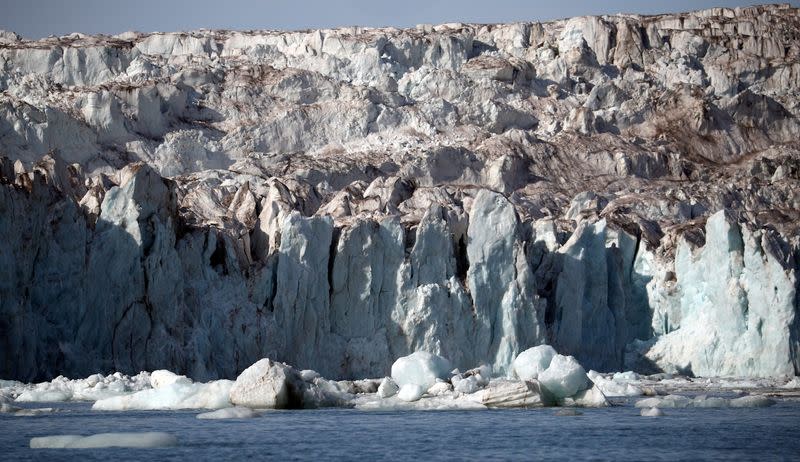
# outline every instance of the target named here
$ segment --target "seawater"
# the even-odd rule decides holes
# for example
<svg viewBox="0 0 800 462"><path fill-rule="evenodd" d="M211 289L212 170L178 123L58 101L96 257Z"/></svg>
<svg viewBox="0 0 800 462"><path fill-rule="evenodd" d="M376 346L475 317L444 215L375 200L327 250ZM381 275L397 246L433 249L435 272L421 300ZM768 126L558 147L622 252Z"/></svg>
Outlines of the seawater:
<svg viewBox="0 0 800 462"><path fill-rule="evenodd" d="M57 411L47 415L27 417L0 414L0 459L5 460L204 460L531 460L800 460L800 401L783 400L773 407L757 409L665 409L666 416L658 418L641 417L638 410L630 404L603 409L583 409L580 416L558 416L555 408L523 410L459 411L408 411L376 412L345 409L271 411L258 418L235 420L198 420L195 411L94 412L88 403L39 403L25 407L54 407ZM178 447L150 449L29 449L31 437L64 434L131 432L158 431L171 433L179 439Z"/></svg>

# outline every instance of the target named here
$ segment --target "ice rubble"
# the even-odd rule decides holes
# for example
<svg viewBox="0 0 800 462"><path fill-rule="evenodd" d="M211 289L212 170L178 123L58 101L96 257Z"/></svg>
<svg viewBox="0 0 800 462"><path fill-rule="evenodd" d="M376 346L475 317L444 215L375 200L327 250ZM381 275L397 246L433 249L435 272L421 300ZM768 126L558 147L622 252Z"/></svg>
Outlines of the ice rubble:
<svg viewBox="0 0 800 462"><path fill-rule="evenodd" d="M149 373L143 372L135 376L127 376L120 373L116 373L109 375L95 374L83 379L77 379L71 380L65 377L58 377L49 382L44 382L37 384L23 384L19 382L7 382L0 385L0 390L5 394L13 395L16 402L47 402L70 401L96 401L100 399L123 395L150 387L151 377Z"/></svg>
<svg viewBox="0 0 800 462"><path fill-rule="evenodd" d="M524 380L517 377L493 377L487 364L464 372L448 371L449 361L437 355L421 352L397 359L394 376L378 380L338 381L327 380L312 370L298 370L288 365L265 358L253 364L234 381L222 380L200 383L165 370L139 374L135 379L121 376L117 381L137 384L145 389L130 389L120 396L102 397L92 405L92 410L111 411L170 409L211 409L215 411L198 414L199 419L251 418L260 415L259 409L335 407L353 407L364 410L417 410L524 408L554 406L577 407L601 407L610 405L606 397L626 398L649 394L653 397L638 400L635 404L637 408L717 408L762 407L774 404L773 400L758 393L735 398L701 395L694 397L675 394L653 396L665 390L716 393L728 393L733 388L760 390L792 386L793 380L750 380L692 379L667 375L641 376L630 371L611 374L587 373L574 358L555 353L546 368L539 351L551 352L552 348L545 345L534 354L522 352L513 362L515 370L524 371L539 369L538 378ZM10 404L11 400L35 388L47 390L52 384L27 385L16 382L4 382L0 392L0 411L17 415L36 415L53 409L21 409ZM71 382L61 378L53 381L60 386ZM396 381L404 383L400 388Z"/></svg>
<svg viewBox="0 0 800 462"><path fill-rule="evenodd" d="M115 447L122 448L156 448L178 446L178 441L176 437L167 433L159 432L145 432L141 433L104 433L87 436L75 435L59 435L31 438L30 443L30 448L41 449L65 448L70 449L111 448Z"/></svg>

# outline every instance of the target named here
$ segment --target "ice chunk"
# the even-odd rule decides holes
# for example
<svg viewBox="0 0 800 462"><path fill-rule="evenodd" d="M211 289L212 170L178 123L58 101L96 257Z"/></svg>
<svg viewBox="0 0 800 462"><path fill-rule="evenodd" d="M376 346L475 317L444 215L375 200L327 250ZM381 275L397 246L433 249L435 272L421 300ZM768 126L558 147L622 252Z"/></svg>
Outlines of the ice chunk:
<svg viewBox="0 0 800 462"><path fill-rule="evenodd" d="M730 400L730 406L735 408L752 407L768 407L774 405L775 401L768 398L762 395L750 395Z"/></svg>
<svg viewBox="0 0 800 462"><path fill-rule="evenodd" d="M385 377L381 382L378 388L378 396L382 398L387 398L398 394L399 388L395 382L389 377Z"/></svg>
<svg viewBox="0 0 800 462"><path fill-rule="evenodd" d="M612 380L618 382L636 381L639 380L639 375L632 371L627 371L625 372L617 372L613 374Z"/></svg>
<svg viewBox="0 0 800 462"><path fill-rule="evenodd" d="M105 433L88 436L74 435L60 435L31 438L30 443L30 448L106 448L110 447L143 448L170 447L178 444L177 438L167 433L159 432L146 432L142 433Z"/></svg>
<svg viewBox="0 0 800 462"><path fill-rule="evenodd" d="M21 409L12 405L6 402L0 402L0 413L14 413L16 412Z"/></svg>
<svg viewBox="0 0 800 462"><path fill-rule="evenodd" d="M178 381L160 388L144 390L128 395L118 396L99 400L92 405L92 410L146 410L169 409L216 409L230 407L229 395L234 382L229 380L219 380L206 383L186 383L182 381Z"/></svg>
<svg viewBox="0 0 800 462"><path fill-rule="evenodd" d="M197 419L240 419L251 418L259 416L260 414L246 407L231 407L209 412L201 413L196 416Z"/></svg>
<svg viewBox="0 0 800 462"><path fill-rule="evenodd" d="M605 407L610 405L602 391L596 386L580 391L571 397L569 397L558 400L558 403L563 406L592 407L592 408Z"/></svg>
<svg viewBox="0 0 800 462"><path fill-rule="evenodd" d="M646 417L659 417L664 416L664 414L662 410L657 407L654 407L650 408L645 408L641 409L640 415Z"/></svg>
<svg viewBox="0 0 800 462"><path fill-rule="evenodd" d="M313 380L321 377L319 373L313 370L309 370L305 369L307 370L301 370L299 373L300 378L304 381L309 382L313 381Z"/></svg>
<svg viewBox="0 0 800 462"><path fill-rule="evenodd" d="M453 385L450 383L442 381L437 381L434 385L427 390L427 394L434 396L438 396L448 394L453 391Z"/></svg>
<svg viewBox="0 0 800 462"><path fill-rule="evenodd" d="M401 388L405 385L414 384L426 390L436 383L436 378L445 380L449 378L449 373L452 369L450 362L443 357L422 351L419 351L407 356L397 359L392 366L391 371L391 377Z"/></svg>
<svg viewBox="0 0 800 462"><path fill-rule="evenodd" d="M574 409L568 408L564 408L566 409L560 409L553 414L556 416L578 416L583 415L583 413Z"/></svg>
<svg viewBox="0 0 800 462"><path fill-rule="evenodd" d="M704 396L699 396L701 397L697 397L693 400L692 407L701 408L722 408L730 406L730 400L724 398L718 397L712 397L708 398Z"/></svg>
<svg viewBox="0 0 800 462"><path fill-rule="evenodd" d="M549 367L552 360L557 354L556 350L548 345L540 345L524 351L517 356L512 365L513 371L516 377L522 380L526 380L537 379L539 375Z"/></svg>
<svg viewBox="0 0 800 462"><path fill-rule="evenodd" d="M411 402L419 400L423 395L426 391L421 386L411 383L399 387L400 389L397 395L398 399L403 400L401 401Z"/></svg>
<svg viewBox="0 0 800 462"><path fill-rule="evenodd" d="M574 357L570 356L557 355L553 357L551 362L547 369L543 372L539 373L539 381L543 387L557 398L564 398L572 396L578 392L587 388L588 380L585 370Z"/></svg>
<svg viewBox="0 0 800 462"><path fill-rule="evenodd" d="M481 387L477 376L462 377L458 376L454 376L451 380L454 390L461 393L470 394L478 391Z"/></svg>
<svg viewBox="0 0 800 462"><path fill-rule="evenodd" d="M628 383L615 380L610 380L596 371L591 370L586 374L602 392L607 397L622 397L639 396L644 394L643 390L640 388Z"/></svg>
<svg viewBox="0 0 800 462"><path fill-rule="evenodd" d="M551 406L556 403L547 391L543 389L537 381L527 381L499 379L497 380L492 380L487 387L476 393L466 396L477 401L489 408L519 408Z"/></svg>
<svg viewBox="0 0 800 462"><path fill-rule="evenodd" d="M290 403L290 382L300 380L296 371L286 364L275 362L267 358L258 361L246 369L239 375L230 391L230 402L235 405L253 408L288 408Z"/></svg>
<svg viewBox="0 0 800 462"><path fill-rule="evenodd" d="M648 408L652 407L667 408L685 408L693 405L693 399L679 395L668 395L662 398L655 398L657 397L643 399L636 402L635 406L639 408Z"/></svg>
<svg viewBox="0 0 800 462"><path fill-rule="evenodd" d="M182 375L178 375L168 370L156 370L151 373L150 378L150 383L153 389L158 389L176 382L191 383L191 380Z"/></svg>
<svg viewBox="0 0 800 462"><path fill-rule="evenodd" d="M17 402L59 402L71 400L73 393L63 390L56 390L50 389L48 390L35 389L31 390L28 390L19 395L16 399Z"/></svg>

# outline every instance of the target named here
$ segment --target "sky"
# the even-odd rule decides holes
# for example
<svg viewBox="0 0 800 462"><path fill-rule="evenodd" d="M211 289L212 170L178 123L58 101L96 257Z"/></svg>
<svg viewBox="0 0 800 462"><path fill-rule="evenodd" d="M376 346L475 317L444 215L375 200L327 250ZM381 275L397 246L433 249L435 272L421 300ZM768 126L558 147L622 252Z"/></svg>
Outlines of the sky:
<svg viewBox="0 0 800 462"><path fill-rule="evenodd" d="M202 28L217 29L273 29L292 30L356 25L406 27L424 23L465 22L489 23L523 21L541 21L581 15L627 13L649 14L684 11L719 6L745 6L760 2L720 0L551 0L547 1L521 0L396 0L390 1L368 0L202 0L184 1L150 0L0 0L0 29L11 30L31 39L74 32L115 34L130 30L145 32L190 30ZM800 7L800 0L791 0L792 6Z"/></svg>

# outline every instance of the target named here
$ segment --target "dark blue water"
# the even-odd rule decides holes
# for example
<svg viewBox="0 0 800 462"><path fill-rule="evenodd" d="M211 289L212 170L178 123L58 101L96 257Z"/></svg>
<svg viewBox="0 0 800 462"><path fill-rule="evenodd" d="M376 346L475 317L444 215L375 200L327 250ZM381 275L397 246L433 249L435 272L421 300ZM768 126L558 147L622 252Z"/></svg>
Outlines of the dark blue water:
<svg viewBox="0 0 800 462"><path fill-rule="evenodd" d="M195 412L132 412L118 413L92 412L87 404L51 404L64 411L44 416L18 417L0 414L0 460L181 460L310 460L386 459L391 460L794 460L800 460L800 402L783 401L767 409L666 409L667 416L659 418L639 417L639 410L630 406L583 410L581 416L557 416L554 409L491 411L373 412L339 409L270 412L259 418L239 420L198 420ZM29 438L58 434L88 434L132 431L160 431L174 434L179 440L179 447L152 449L29 449Z"/></svg>

